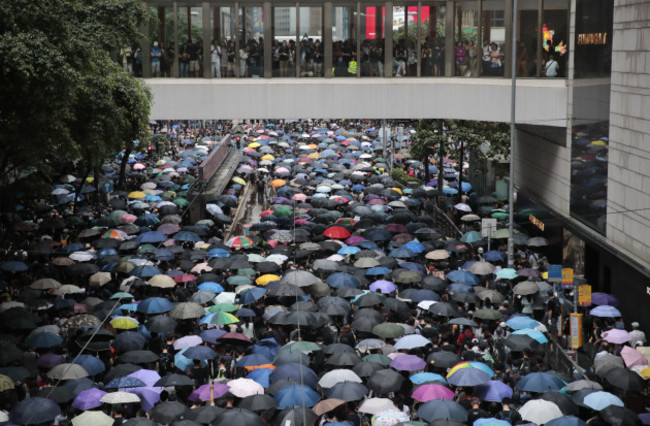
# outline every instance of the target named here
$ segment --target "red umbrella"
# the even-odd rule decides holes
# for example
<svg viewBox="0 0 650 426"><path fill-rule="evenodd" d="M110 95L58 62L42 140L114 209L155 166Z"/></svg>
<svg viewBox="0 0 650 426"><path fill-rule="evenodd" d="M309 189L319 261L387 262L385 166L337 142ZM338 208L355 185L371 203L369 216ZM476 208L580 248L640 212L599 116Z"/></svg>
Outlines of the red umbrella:
<svg viewBox="0 0 650 426"><path fill-rule="evenodd" d="M251 340L244 335L240 333L234 333L230 332L232 333L227 333L219 337L218 340L233 340L242 341L248 343L253 343Z"/></svg>
<svg viewBox="0 0 650 426"><path fill-rule="evenodd" d="M343 239L347 238L351 236L350 232L345 228L340 226L332 226L324 231L324 235L329 238L338 239Z"/></svg>
<svg viewBox="0 0 650 426"><path fill-rule="evenodd" d="M198 278L194 275L190 274L180 274L172 277L175 282L177 283L181 283L193 281L197 279Z"/></svg>

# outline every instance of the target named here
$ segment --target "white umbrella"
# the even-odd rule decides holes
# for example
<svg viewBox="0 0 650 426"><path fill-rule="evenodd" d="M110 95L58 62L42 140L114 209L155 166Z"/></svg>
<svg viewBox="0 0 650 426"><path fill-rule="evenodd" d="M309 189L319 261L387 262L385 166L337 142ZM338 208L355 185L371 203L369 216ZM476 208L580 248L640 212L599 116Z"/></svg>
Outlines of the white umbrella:
<svg viewBox="0 0 650 426"><path fill-rule="evenodd" d="M495 269L494 265L488 262L484 261L478 261L480 262L473 263L468 270L476 275L488 275L494 273Z"/></svg>
<svg viewBox="0 0 650 426"><path fill-rule="evenodd" d="M334 387L337 383L346 382L346 381L350 382L363 383L362 379L355 373L351 370L347 369L334 369L323 375L318 384L323 388L330 388Z"/></svg>
<svg viewBox="0 0 650 426"><path fill-rule="evenodd" d="M214 204L206 204L206 211L212 215L214 216L218 214L224 215L223 211L218 205Z"/></svg>
<svg viewBox="0 0 650 426"><path fill-rule="evenodd" d="M236 294L233 292L223 292L221 293L215 297L214 302L215 304L228 303L233 303L235 302Z"/></svg>
<svg viewBox="0 0 650 426"><path fill-rule="evenodd" d="M110 272L106 272L98 271L89 277L89 285L92 286L102 286L111 281L111 276Z"/></svg>
<svg viewBox="0 0 650 426"><path fill-rule="evenodd" d="M227 385L230 387L229 392L237 397L244 398L244 397L259 394L264 394L264 388L259 384L253 380L244 378L240 378L228 382Z"/></svg>
<svg viewBox="0 0 650 426"><path fill-rule="evenodd" d="M90 374L79 364L64 363L56 366L51 369L47 372L47 376L52 379L61 380L65 380L76 379L86 377Z"/></svg>
<svg viewBox="0 0 650 426"><path fill-rule="evenodd" d="M556 418L564 417L558 406L554 403L546 400L537 399L529 401L520 408L519 412L523 420L525 420L537 424L545 424Z"/></svg>
<svg viewBox="0 0 650 426"><path fill-rule="evenodd" d="M114 421L113 418L100 411L86 411L81 414L75 417L71 420L73 426L112 426Z"/></svg>
<svg viewBox="0 0 650 426"><path fill-rule="evenodd" d="M455 210L456 209L463 212L470 213L472 212L472 210L470 206L464 203L459 203L454 206Z"/></svg>
<svg viewBox="0 0 650 426"><path fill-rule="evenodd" d="M371 398L363 401L361 405L358 409L359 412L375 415L388 410L395 410L397 409L391 399L385 398Z"/></svg>
<svg viewBox="0 0 650 426"><path fill-rule="evenodd" d="M83 262L92 260L96 257L92 254L87 252L80 251L76 251L78 252L74 252L68 256L71 259L79 262Z"/></svg>
<svg viewBox="0 0 650 426"><path fill-rule="evenodd" d="M140 403L140 397L134 393L121 391L116 392L108 393L99 400L104 403L111 404Z"/></svg>

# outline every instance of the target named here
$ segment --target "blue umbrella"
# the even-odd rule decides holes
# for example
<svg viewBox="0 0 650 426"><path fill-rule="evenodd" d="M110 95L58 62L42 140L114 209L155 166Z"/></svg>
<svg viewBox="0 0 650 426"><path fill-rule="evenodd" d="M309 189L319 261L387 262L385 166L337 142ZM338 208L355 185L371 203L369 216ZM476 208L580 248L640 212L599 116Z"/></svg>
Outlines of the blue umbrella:
<svg viewBox="0 0 650 426"><path fill-rule="evenodd" d="M253 347L253 353L261 354L265 356L270 359L273 359L278 352L280 351L281 347L274 338L267 338L259 341Z"/></svg>
<svg viewBox="0 0 650 426"><path fill-rule="evenodd" d="M214 248L216 249L212 249L208 252L208 256L214 258L223 258L230 257L230 253L227 250L219 248Z"/></svg>
<svg viewBox="0 0 650 426"><path fill-rule="evenodd" d="M140 216L135 220L134 224L138 226L152 226L157 225L160 221L156 215L154 214L145 214L141 216Z"/></svg>
<svg viewBox="0 0 650 426"><path fill-rule="evenodd" d="M371 268L370 267L367 271L366 269L365 275L372 276L386 275L392 272L391 269L385 267L379 266Z"/></svg>
<svg viewBox="0 0 650 426"><path fill-rule="evenodd" d="M173 307L173 303L166 298L156 297L152 297L144 300L138 304L138 311L147 314L157 314L167 312Z"/></svg>
<svg viewBox="0 0 650 426"><path fill-rule="evenodd" d="M75 305L76 301L73 299L56 299L53 306L55 310L62 310L71 308Z"/></svg>
<svg viewBox="0 0 650 426"><path fill-rule="evenodd" d="M266 294L266 289L258 287L254 287L244 292L243 292L240 298L240 304L245 305L252 303L261 298Z"/></svg>
<svg viewBox="0 0 650 426"><path fill-rule="evenodd" d="M27 346L38 349L39 348L51 348L60 345L63 341L62 337L54 333L48 332L39 333L33 334L27 338L25 342Z"/></svg>
<svg viewBox="0 0 650 426"><path fill-rule="evenodd" d="M178 241L189 242L196 242L201 241L201 238L196 233L188 231L182 231L182 230L173 235L173 239Z"/></svg>
<svg viewBox="0 0 650 426"><path fill-rule="evenodd" d="M506 254L500 251L495 250L491 250L483 254L483 259L487 261L502 261L506 259Z"/></svg>
<svg viewBox="0 0 650 426"><path fill-rule="evenodd" d="M166 261L173 260L175 257L174 253L171 250L163 248L162 248L154 250L154 255L158 260L162 261Z"/></svg>
<svg viewBox="0 0 650 426"><path fill-rule="evenodd" d="M481 281L472 273L467 271L459 270L453 270L447 274L447 278L452 282L463 283L467 283L477 285Z"/></svg>
<svg viewBox="0 0 650 426"><path fill-rule="evenodd" d="M447 378L448 383L457 386L477 386L486 383L490 381L490 375L486 372L480 369L468 367L469 368L460 368Z"/></svg>
<svg viewBox="0 0 650 426"><path fill-rule="evenodd" d="M448 419L463 423L467 421L467 413L464 407L453 401L439 399L441 400L435 400L427 401L418 408L417 415L428 422L432 422L437 419Z"/></svg>
<svg viewBox="0 0 650 426"><path fill-rule="evenodd" d="M112 380L104 387L107 389L129 388L136 387L143 387L147 385L141 380L135 377L124 376L126 377L119 377Z"/></svg>
<svg viewBox="0 0 650 426"><path fill-rule="evenodd" d="M559 390L567 384L553 374L542 372L534 372L526 375L517 382L516 387L524 391L541 393L555 390Z"/></svg>
<svg viewBox="0 0 650 426"><path fill-rule="evenodd" d="M358 247L354 246L345 246L338 250L337 254L344 255L342 256L349 255L353 255L362 250Z"/></svg>
<svg viewBox="0 0 650 426"><path fill-rule="evenodd" d="M401 268L417 272L424 277L427 273L426 269L422 264L413 262L403 262L398 266Z"/></svg>
<svg viewBox="0 0 650 426"><path fill-rule="evenodd" d="M272 363L272 361L263 355L254 353L245 356L240 359L236 362L236 367L243 367L258 366Z"/></svg>
<svg viewBox="0 0 650 426"><path fill-rule="evenodd" d="M518 276L515 269L511 268L504 268L496 272L496 274L497 278L502 279L507 279L509 280L517 278Z"/></svg>
<svg viewBox="0 0 650 426"><path fill-rule="evenodd" d="M526 335L530 337L538 342L542 344L548 342L548 340L544 334L544 333L538 330L536 330L528 328L524 328L513 332L512 334L516 335L521 334Z"/></svg>
<svg viewBox="0 0 650 426"><path fill-rule="evenodd" d="M415 253L408 249L409 248L399 247L401 248L394 249L390 251L389 256L391 256L397 259L406 259L415 256Z"/></svg>
<svg viewBox="0 0 650 426"><path fill-rule="evenodd" d="M410 350L421 347L425 347L426 345L431 344L430 340L418 334L412 334L401 337L395 344L394 346L396 350L406 349Z"/></svg>
<svg viewBox="0 0 650 426"><path fill-rule="evenodd" d="M202 283L198 286L199 291L200 290L204 290L211 291L214 293L218 294L224 291L226 291L225 290L222 285L219 284L215 282L209 281L207 281Z"/></svg>
<svg viewBox="0 0 650 426"><path fill-rule="evenodd" d="M6 261L1 264L0 265L0 269L5 271L12 272L23 272L29 270L28 266L24 263L19 261Z"/></svg>
<svg viewBox="0 0 650 426"><path fill-rule="evenodd" d="M207 360L215 358L217 354L214 350L207 346L201 346L196 346L188 348L184 353L184 356L190 359L195 360Z"/></svg>
<svg viewBox="0 0 650 426"><path fill-rule="evenodd" d="M470 243L481 241L483 238L480 232L476 231L471 231L462 235L460 240L463 242Z"/></svg>
<svg viewBox="0 0 650 426"><path fill-rule="evenodd" d="M475 420L473 424L473 426L510 426L512 425L508 421L496 419L497 418L480 418L476 420Z"/></svg>
<svg viewBox="0 0 650 426"><path fill-rule="evenodd" d="M521 315L517 315L512 317L506 321L506 325L511 328L515 330L530 328L534 329L540 325L540 323L530 317Z"/></svg>
<svg viewBox="0 0 650 426"><path fill-rule="evenodd" d="M272 383L285 379L292 379L313 388L317 388L319 378L313 370L299 363L289 363L278 366L270 376L270 379Z"/></svg>
<svg viewBox="0 0 650 426"><path fill-rule="evenodd" d="M423 372L412 375L410 378L410 381L415 384L420 384L424 383L437 381L442 383L446 383L446 379L439 374L427 372Z"/></svg>
<svg viewBox="0 0 650 426"><path fill-rule="evenodd" d="M155 231L149 231L139 235L134 239L140 243L161 243L168 240L167 236L161 232Z"/></svg>
<svg viewBox="0 0 650 426"><path fill-rule="evenodd" d="M282 388L273 396L278 403L279 410L296 406L302 407L300 406L313 407L320 399L320 395L315 391L307 386L301 385L290 385Z"/></svg>
<svg viewBox="0 0 650 426"><path fill-rule="evenodd" d="M157 267L149 265L141 265L136 267L131 271L130 275L142 278L149 278L162 273Z"/></svg>
<svg viewBox="0 0 650 426"><path fill-rule="evenodd" d="M589 312L591 316L614 318L622 316L621 312L616 308L612 306L606 305L602 305L594 308Z"/></svg>
<svg viewBox="0 0 650 426"><path fill-rule="evenodd" d="M257 314L251 309L245 308L241 308L236 311L235 312L236 316L240 318L253 318L257 317Z"/></svg>
<svg viewBox="0 0 650 426"><path fill-rule="evenodd" d="M360 284L359 280L351 274L341 272L337 272L328 276L325 281L331 287L337 288L342 287L347 287L358 288Z"/></svg>
<svg viewBox="0 0 650 426"><path fill-rule="evenodd" d="M427 249L422 244L416 241L411 241L401 246L417 254L423 253Z"/></svg>
<svg viewBox="0 0 650 426"><path fill-rule="evenodd" d="M572 415L568 415L554 419L545 424L545 426L587 426L587 423L581 419Z"/></svg>
<svg viewBox="0 0 650 426"><path fill-rule="evenodd" d="M480 398L485 401L496 402L501 402L505 398L511 398L513 394L513 390L506 384L501 381L492 380L482 385L476 386L474 389L474 393Z"/></svg>
<svg viewBox="0 0 650 426"><path fill-rule="evenodd" d="M12 409L9 415L10 422L17 424L24 425L46 423L53 421L56 417L60 415L61 411L57 403L50 399L39 397L34 397L25 399L17 403Z"/></svg>
<svg viewBox="0 0 650 426"><path fill-rule="evenodd" d="M117 335L111 344L112 347L119 353L121 353L133 350L138 350L143 349L146 342L146 337L142 334L138 332L130 331L126 331Z"/></svg>
<svg viewBox="0 0 650 426"><path fill-rule="evenodd" d="M275 370L268 368L259 368L250 372L247 376L247 378L251 379L258 383L265 388L268 388L270 385L270 374Z"/></svg>
<svg viewBox="0 0 650 426"><path fill-rule="evenodd" d="M597 411L601 411L608 406L613 405L617 406L624 407L624 404L622 400L614 395L608 392L601 391L597 391L589 394L583 400L584 405Z"/></svg>
<svg viewBox="0 0 650 426"><path fill-rule="evenodd" d="M474 293L475 291L472 285L463 283L453 283L448 286L448 291L454 293Z"/></svg>
<svg viewBox="0 0 650 426"><path fill-rule="evenodd" d="M203 341L208 342L213 344L217 344L218 342L218 338L228 333L226 331L218 329L208 329L208 330L201 331L200 336L203 340Z"/></svg>
<svg viewBox="0 0 650 426"><path fill-rule="evenodd" d="M189 368L193 367L194 363L193 360L183 355L189 348L185 348L178 352L174 357L174 366L183 371ZM209 363L205 360L201 360L201 365L205 367Z"/></svg>
<svg viewBox="0 0 650 426"><path fill-rule="evenodd" d="M426 300L432 301L436 301L440 300L440 296L436 293L431 290L415 290L408 293L408 298L416 303Z"/></svg>
<svg viewBox="0 0 650 426"><path fill-rule="evenodd" d="M78 356L78 358L73 362L80 365L92 376L103 373L106 369L105 364L98 358L91 355L83 354Z"/></svg>

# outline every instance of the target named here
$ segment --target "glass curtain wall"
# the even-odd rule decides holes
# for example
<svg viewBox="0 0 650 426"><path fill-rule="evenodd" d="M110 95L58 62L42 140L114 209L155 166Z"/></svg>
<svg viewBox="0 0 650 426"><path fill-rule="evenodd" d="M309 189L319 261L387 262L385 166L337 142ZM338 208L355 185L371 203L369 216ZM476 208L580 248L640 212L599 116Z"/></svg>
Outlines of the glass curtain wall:
<svg viewBox="0 0 650 426"><path fill-rule="evenodd" d="M455 5L454 34L454 63L455 67L453 75L469 77L473 76L473 70L476 66L478 58L478 50L476 46L478 41L478 1L465 1L461 2L457 1Z"/></svg>
<svg viewBox="0 0 650 426"><path fill-rule="evenodd" d="M424 77L437 76L444 76L445 56L445 28L446 6L442 3L433 3L421 5L421 12L417 18L418 39L420 40L420 59L419 63L420 71L419 75Z"/></svg>
<svg viewBox="0 0 650 426"><path fill-rule="evenodd" d="M235 76L234 67L234 55L229 56L229 51L234 52L236 36L235 19L236 16L234 6L230 5L222 5L212 8L212 29L211 58L211 78L226 78Z"/></svg>
<svg viewBox="0 0 650 426"><path fill-rule="evenodd" d="M294 77L296 74L295 56L296 52L296 40L297 36L296 29L296 7L288 6L273 6L273 76L282 77Z"/></svg>
<svg viewBox="0 0 650 426"><path fill-rule="evenodd" d="M481 19L482 25L479 44L482 47L479 53L481 62L480 67L480 74L484 76L504 76L507 58L506 57L506 25L512 25L505 22L505 4L504 0L489 0L483 2Z"/></svg>
<svg viewBox="0 0 650 426"><path fill-rule="evenodd" d="M569 35L568 26L568 0L545 0L543 13L542 26L543 40L542 38L543 58L542 74L551 77L567 77L568 51L569 43L568 39ZM545 65L552 59L557 63L558 67L557 72L552 71L553 66ZM547 68L551 69L550 73L546 72ZM553 75L546 75L552 73Z"/></svg>
<svg viewBox="0 0 650 426"><path fill-rule="evenodd" d="M517 51L515 57L517 62L516 67L516 77L533 77L537 75L538 61L537 55L538 51L539 14L538 11L539 0L518 0L518 27L515 34L517 41Z"/></svg>
<svg viewBox="0 0 650 426"><path fill-rule="evenodd" d="M361 8L361 22L360 33L361 43L358 64L360 68L361 77L384 77L385 45L385 8L381 4L371 5L363 4ZM405 75L407 55L406 46L400 47L396 45L394 51L394 58L393 62L395 75Z"/></svg>
<svg viewBox="0 0 650 426"><path fill-rule="evenodd" d="M323 39L323 7L299 7L299 32L301 38L298 55L298 59L299 73L300 77L323 77L324 52Z"/></svg>
<svg viewBox="0 0 650 426"><path fill-rule="evenodd" d="M355 4L348 5L334 6L332 10L332 76L337 77L356 76L356 65L351 69L349 65L352 60L356 63L357 29L357 13Z"/></svg>
<svg viewBox="0 0 650 426"><path fill-rule="evenodd" d="M246 6L240 8L238 12L238 39L236 56L238 76L242 78L259 78L263 76L264 58L264 50L263 41L264 31L263 8L260 6Z"/></svg>

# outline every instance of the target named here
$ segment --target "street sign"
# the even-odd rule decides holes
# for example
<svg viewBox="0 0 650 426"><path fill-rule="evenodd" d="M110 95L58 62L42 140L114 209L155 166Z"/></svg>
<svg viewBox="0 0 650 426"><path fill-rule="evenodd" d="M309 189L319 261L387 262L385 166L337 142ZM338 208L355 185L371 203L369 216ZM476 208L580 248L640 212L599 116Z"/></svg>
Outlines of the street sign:
<svg viewBox="0 0 650 426"><path fill-rule="evenodd" d="M548 276L547 281L550 282L561 282L562 280L562 266L560 265L549 265L548 268Z"/></svg>
<svg viewBox="0 0 650 426"><path fill-rule="evenodd" d="M562 271L561 285L570 287L574 285L574 270L571 268L563 268Z"/></svg>
<svg viewBox="0 0 650 426"><path fill-rule="evenodd" d="M481 231L482 236L485 237L495 238L497 230L497 218L483 218L481 222L482 226Z"/></svg>
<svg viewBox="0 0 650 426"><path fill-rule="evenodd" d="M570 345L571 349L579 349L582 345L582 314L572 313L570 315Z"/></svg>
<svg viewBox="0 0 650 426"><path fill-rule="evenodd" d="M109 181L103 181L100 185L100 190L104 193L111 193L113 190L113 183Z"/></svg>
<svg viewBox="0 0 650 426"><path fill-rule="evenodd" d="M592 302L591 297L591 291L592 289L590 285L579 285L578 288L578 305L581 306L591 306Z"/></svg>

